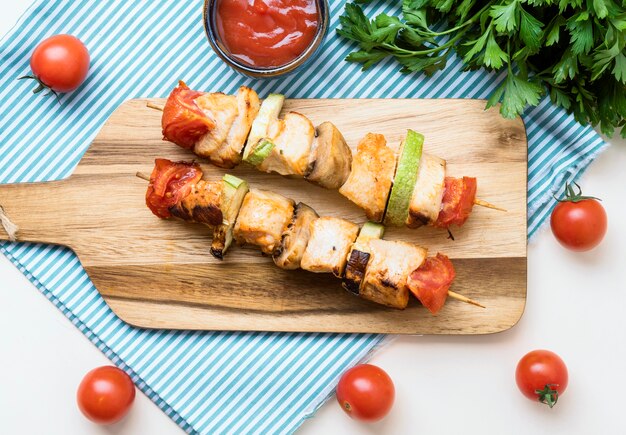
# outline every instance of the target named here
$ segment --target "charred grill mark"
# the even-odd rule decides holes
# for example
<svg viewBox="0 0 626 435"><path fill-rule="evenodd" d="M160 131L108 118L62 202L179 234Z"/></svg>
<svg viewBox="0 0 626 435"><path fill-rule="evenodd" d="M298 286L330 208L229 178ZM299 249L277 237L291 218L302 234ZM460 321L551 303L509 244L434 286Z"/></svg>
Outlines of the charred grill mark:
<svg viewBox="0 0 626 435"><path fill-rule="evenodd" d="M169 208L171 215L182 220L187 221L191 221L191 217L186 209L180 204L177 204Z"/></svg>
<svg viewBox="0 0 626 435"><path fill-rule="evenodd" d="M305 204L301 202L299 202L294 208L292 220L290 224L290 226L293 226L295 223L301 211L305 206Z"/></svg>
<svg viewBox="0 0 626 435"><path fill-rule="evenodd" d="M364 277L365 271L370 258L370 254L362 251L353 250L350 255L349 259L346 266L345 277L343 280L342 284L345 289L357 295L360 294L361 283Z"/></svg>
<svg viewBox="0 0 626 435"><path fill-rule="evenodd" d="M424 225L427 225L430 221L429 217L420 212L416 212L409 210L409 216L410 218L408 223L407 226L412 229L418 228Z"/></svg>
<svg viewBox="0 0 626 435"><path fill-rule="evenodd" d="M396 284L396 283L393 282L386 278L384 278L380 281L382 286L393 289L397 289L398 288Z"/></svg>
<svg viewBox="0 0 626 435"><path fill-rule="evenodd" d="M316 165L317 160L313 160L313 161L308 163L306 168L304 171L304 176L305 178L311 175L311 174L315 168L315 163Z"/></svg>
<svg viewBox="0 0 626 435"><path fill-rule="evenodd" d="M317 160L312 160L314 161L309 162L305 170L304 174L305 178L309 177L313 172L316 166Z"/></svg>
<svg viewBox="0 0 626 435"><path fill-rule="evenodd" d="M279 258L282 254L284 250L285 238L286 240L287 235L285 234L282 236L281 243L275 250L273 254L273 258Z"/></svg>
<svg viewBox="0 0 626 435"><path fill-rule="evenodd" d="M220 225L223 220L223 216L222 212L220 208L213 205L203 206L195 205L192 211L193 221L200 223L205 223L209 225Z"/></svg>
<svg viewBox="0 0 626 435"><path fill-rule="evenodd" d="M349 278L347 274L346 275L342 282L342 287L351 293L355 295L359 295L360 293L360 282L361 281L357 282L354 280Z"/></svg>
<svg viewBox="0 0 626 435"><path fill-rule="evenodd" d="M210 252L214 258L221 260L223 260L223 249L220 249L212 247L210 248Z"/></svg>
<svg viewBox="0 0 626 435"><path fill-rule="evenodd" d="M212 205L210 206L202 206L196 205L191 210L182 204L176 204L169 209L170 213L175 217L185 221L205 224L213 226L216 226L221 224L223 220L223 216L221 210L217 207Z"/></svg>

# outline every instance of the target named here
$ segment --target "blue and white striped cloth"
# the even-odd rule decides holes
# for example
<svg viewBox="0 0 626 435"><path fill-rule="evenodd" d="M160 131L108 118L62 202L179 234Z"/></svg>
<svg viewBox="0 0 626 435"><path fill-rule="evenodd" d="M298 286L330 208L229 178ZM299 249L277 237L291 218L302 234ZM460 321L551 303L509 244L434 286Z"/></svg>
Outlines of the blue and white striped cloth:
<svg viewBox="0 0 626 435"><path fill-rule="evenodd" d="M212 53L206 41L201 20L202 0L165 0L99 1L38 0L0 43L0 183L53 180L68 177L105 120L120 103L130 98L166 96L179 79L183 79L193 88L233 93L242 83L254 87L262 96L274 91L301 98L436 98L485 98L503 78L482 72L462 73L458 58L433 78L400 75L394 62L386 62L363 75L357 66L341 61L353 47L334 34L344 1L331 0L331 20L329 34L318 58L297 74L285 78L259 82L241 77L228 68ZM187 432L212 433L291 433L331 394L340 373L368 355L385 337L374 335L359 335L153 331L134 328L119 320L103 301L72 252L62 247L1 243L0 250L114 363L129 372L141 390ZM572 118L545 101L525 115L529 144L529 236L535 233L554 205L552 197L565 180L575 180L605 144L592 129L579 126ZM29 55L40 40L57 33L71 33L85 42L93 58L89 78L79 90L61 97L61 102L30 93L33 84L14 79L29 73ZM369 16L384 11L398 13L398 2L374 2L365 7Z"/></svg>

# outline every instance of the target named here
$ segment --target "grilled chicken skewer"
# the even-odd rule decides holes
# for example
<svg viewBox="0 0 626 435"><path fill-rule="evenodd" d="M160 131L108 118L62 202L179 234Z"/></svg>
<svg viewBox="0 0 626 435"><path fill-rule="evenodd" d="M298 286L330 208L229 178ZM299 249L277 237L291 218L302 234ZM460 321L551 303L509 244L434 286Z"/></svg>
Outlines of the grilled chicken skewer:
<svg viewBox="0 0 626 435"><path fill-rule="evenodd" d="M427 258L427 249L407 243L382 240L384 226L369 222L361 228L348 220L330 217L320 217L311 207L270 191L249 188L246 182L228 174L220 181L209 181L202 179L202 171L198 164L156 159L154 169L150 177L137 172L137 176L150 182L146 194L146 203L155 215L161 218L175 218L207 225L213 230L212 254L221 260L234 239L239 244L250 244L259 247L263 254L271 256L278 267L290 270L299 268L316 273L332 273L343 280L343 285L347 290L368 300L394 308L403 309L407 306L410 291L432 312L436 314L443 305L447 295L478 306L483 305L448 290L456 274L449 259L441 254Z"/></svg>
<svg viewBox="0 0 626 435"><path fill-rule="evenodd" d="M412 228L429 225L448 229L451 225L462 226L471 213L474 204L503 211L506 211L476 197L477 181L473 177L454 178L445 176L446 161L422 152L424 137L410 130L398 153L391 149L382 135L369 133L361 141L354 156L336 126L327 121L315 128L307 117L297 112L287 112L283 119L278 118L284 102L284 95L270 94L261 104L256 92L244 86L240 87L236 96L219 93L205 93L191 90L182 81L170 95L163 110L162 125L164 139L190 150L220 167L231 168L239 164L242 159L264 172L272 172L291 177L302 177L313 183L329 189L338 189L340 193L364 210L369 220L383 222L389 226L406 226Z"/></svg>

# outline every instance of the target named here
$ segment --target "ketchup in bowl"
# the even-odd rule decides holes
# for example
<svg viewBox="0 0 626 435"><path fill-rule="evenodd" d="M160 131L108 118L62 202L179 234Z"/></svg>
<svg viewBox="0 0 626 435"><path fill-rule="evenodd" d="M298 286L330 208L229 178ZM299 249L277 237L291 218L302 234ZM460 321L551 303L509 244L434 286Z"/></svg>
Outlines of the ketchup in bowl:
<svg viewBox="0 0 626 435"><path fill-rule="evenodd" d="M289 63L301 55L311 44L315 37L319 23L319 12L315 0L217 0L217 8L215 17L219 36L222 42L232 56L240 62L253 67L262 68L278 67Z"/></svg>

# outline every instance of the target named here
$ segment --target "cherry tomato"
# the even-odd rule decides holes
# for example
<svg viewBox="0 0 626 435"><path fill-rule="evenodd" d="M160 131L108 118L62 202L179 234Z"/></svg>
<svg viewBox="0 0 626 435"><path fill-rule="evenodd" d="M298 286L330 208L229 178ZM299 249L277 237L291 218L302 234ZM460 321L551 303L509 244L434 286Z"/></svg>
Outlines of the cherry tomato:
<svg viewBox="0 0 626 435"><path fill-rule="evenodd" d="M558 355L548 350L534 350L525 355L519 362L516 369L516 382L521 392L527 397L532 400L547 404L551 408L557 403L558 399L566 390L568 383L568 373L566 365Z"/></svg>
<svg viewBox="0 0 626 435"><path fill-rule="evenodd" d="M202 172L200 167L196 163L178 162L172 162L166 159L157 158L155 161L155 166L150 177L150 182L146 194L146 203L153 213L157 216L163 218L167 218L171 217L170 208L187 196L191 192L192 186L198 182L202 177Z"/></svg>
<svg viewBox="0 0 626 435"><path fill-rule="evenodd" d="M552 231L558 241L566 248L576 251L587 251L597 246L604 238L607 228L607 216L603 207L596 198L583 196L579 185L576 193L571 185L566 184L566 197L559 202L552 212L551 217L551 225Z"/></svg>
<svg viewBox="0 0 626 435"><path fill-rule="evenodd" d="M84 82L89 70L90 57L87 48L78 38L70 35L61 34L50 37L44 40L35 48L30 60L30 65L34 76L23 77L37 80L40 85L34 90L35 94L48 87L51 91L64 93L75 90Z"/></svg>
<svg viewBox="0 0 626 435"><path fill-rule="evenodd" d="M368 364L362 364L351 368L343 374L338 384L336 391L337 400L344 411L352 418L368 422L378 421L387 415L392 407L395 397L395 390L393 382L387 373L379 367Z"/></svg>
<svg viewBox="0 0 626 435"><path fill-rule="evenodd" d="M80 411L90 420L99 424L112 424L122 419L128 412L135 398L135 387L131 379L124 371L112 366L102 366L88 372L80 383L77 393L77 400Z"/></svg>

